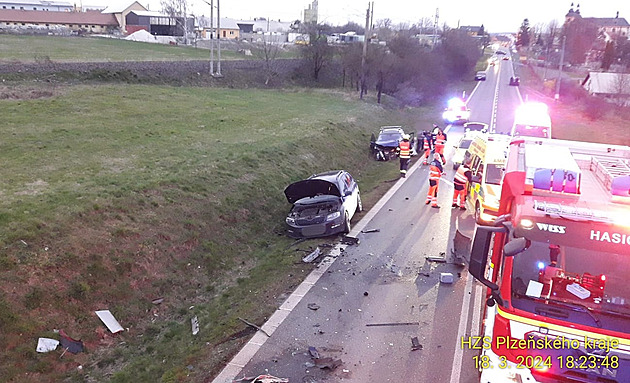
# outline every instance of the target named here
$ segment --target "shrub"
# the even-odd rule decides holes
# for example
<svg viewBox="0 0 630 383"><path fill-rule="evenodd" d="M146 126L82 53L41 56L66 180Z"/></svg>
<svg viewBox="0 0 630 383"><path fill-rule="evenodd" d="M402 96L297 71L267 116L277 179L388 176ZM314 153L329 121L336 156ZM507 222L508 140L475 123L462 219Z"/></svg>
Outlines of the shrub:
<svg viewBox="0 0 630 383"><path fill-rule="evenodd" d="M584 100L584 111L587 117L591 120L597 120L603 117L613 106L601 98L590 96Z"/></svg>

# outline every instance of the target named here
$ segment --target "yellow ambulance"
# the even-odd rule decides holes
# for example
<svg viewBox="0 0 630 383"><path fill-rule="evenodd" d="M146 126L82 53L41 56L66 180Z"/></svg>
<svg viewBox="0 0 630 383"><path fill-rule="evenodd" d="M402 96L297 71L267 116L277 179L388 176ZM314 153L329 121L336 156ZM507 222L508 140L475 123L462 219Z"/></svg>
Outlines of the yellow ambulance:
<svg viewBox="0 0 630 383"><path fill-rule="evenodd" d="M472 182L468 183L466 200L468 209L473 211L477 223L486 225L491 224L498 215L500 197L501 193L502 183L508 151L509 144L512 138L508 135L494 133L492 134L480 134L475 136L466 153L466 158L470 159L470 167L473 178L476 182Z"/></svg>

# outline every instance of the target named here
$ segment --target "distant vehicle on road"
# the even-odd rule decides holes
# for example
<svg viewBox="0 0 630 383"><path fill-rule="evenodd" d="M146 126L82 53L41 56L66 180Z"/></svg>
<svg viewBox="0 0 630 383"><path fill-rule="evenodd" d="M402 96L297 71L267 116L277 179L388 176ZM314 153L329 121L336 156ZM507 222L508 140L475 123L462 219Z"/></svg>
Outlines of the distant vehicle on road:
<svg viewBox="0 0 630 383"><path fill-rule="evenodd" d="M410 137L411 153L412 157L418 154L418 147L417 138L414 132L405 133L404 129L400 126L385 126L380 128L378 137L376 137L372 134L370 145L371 152L376 160L385 161L396 158L398 156L397 149L400 141L402 141L404 135L408 134Z"/></svg>
<svg viewBox="0 0 630 383"><path fill-rule="evenodd" d="M484 71L478 71L475 76L475 80L478 81L485 81L486 79L486 72Z"/></svg>
<svg viewBox="0 0 630 383"><path fill-rule="evenodd" d="M468 109L464 101L458 98L453 98L448 101L448 105L443 114L443 118L445 123L454 124L461 124L465 123L469 121L470 113L470 109Z"/></svg>
<svg viewBox="0 0 630 383"><path fill-rule="evenodd" d="M487 133L488 131L488 125L484 123L478 122L467 122L469 123L465 123L463 127L465 132L470 132L474 131L478 132Z"/></svg>
<svg viewBox="0 0 630 383"><path fill-rule="evenodd" d="M529 102L523 104L517 108L511 134L513 137L522 136L546 138L552 138L552 133L551 120L548 112L548 108L546 104L537 102Z"/></svg>
<svg viewBox="0 0 630 383"><path fill-rule="evenodd" d="M355 213L362 211L362 204L358 185L353 177L346 170L337 170L314 175L305 180L296 182L288 186L284 191L287 201L293 205L286 219L287 230L289 236L298 238L303 237L318 237L327 236L339 233L349 233L351 229L351 220Z"/></svg>

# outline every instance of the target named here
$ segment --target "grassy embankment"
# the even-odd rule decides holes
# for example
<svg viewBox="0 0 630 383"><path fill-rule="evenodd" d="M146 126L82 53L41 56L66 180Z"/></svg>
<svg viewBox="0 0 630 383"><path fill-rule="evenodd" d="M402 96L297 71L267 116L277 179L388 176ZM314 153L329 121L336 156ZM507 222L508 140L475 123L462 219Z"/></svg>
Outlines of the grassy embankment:
<svg viewBox="0 0 630 383"><path fill-rule="evenodd" d="M353 94L329 92L242 90L107 85L58 87L51 98L0 101L4 116L0 126L0 180L0 350L0 381L54 381L68 375L81 382L86 374L96 380L133 381L199 381L217 371L250 332L237 316L261 324L283 300L283 296L307 275L312 266L300 264L300 255L283 234L283 221L289 206L282 193L285 185L319 171L345 168L358 178L368 208L397 175L397 162L378 163L369 159L367 150L370 133L385 124L401 124L420 129L430 125L436 117L426 110L388 110L369 102L359 102ZM55 336L52 329L62 329L85 342L88 353L59 357L59 353L37 354L34 349L39 336ZM93 312L108 308L128 331L112 337ZM191 336L190 318L197 315L202 328L198 336ZM298 245L305 249L332 239L316 239ZM159 306L151 303L158 296L165 299Z"/></svg>

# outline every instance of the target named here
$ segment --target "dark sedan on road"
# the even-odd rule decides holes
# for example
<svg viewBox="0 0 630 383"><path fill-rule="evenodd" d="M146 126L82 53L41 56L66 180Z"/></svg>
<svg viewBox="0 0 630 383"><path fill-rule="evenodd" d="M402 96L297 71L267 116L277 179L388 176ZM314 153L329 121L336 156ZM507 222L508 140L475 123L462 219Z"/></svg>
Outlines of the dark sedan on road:
<svg viewBox="0 0 630 383"><path fill-rule="evenodd" d="M339 233L349 233L351 229L351 220L355 213L362 211L362 204L358 185L353 177L347 172L343 170L337 170L314 175L305 180L296 182L288 186L284 191L287 201L293 205L286 219L287 230L289 236L298 238L305 237L318 237L327 236Z"/></svg>
<svg viewBox="0 0 630 383"><path fill-rule="evenodd" d="M417 155L418 149L418 142L414 132L406 133L401 126L385 126L380 128L378 137L376 137L372 134L370 145L370 149L376 160L385 161L396 158L398 155L397 149L400 141L402 141L405 134L408 134L410 139L411 155L413 156Z"/></svg>

